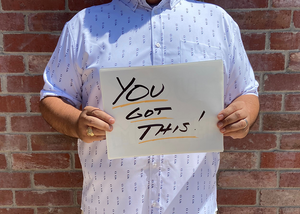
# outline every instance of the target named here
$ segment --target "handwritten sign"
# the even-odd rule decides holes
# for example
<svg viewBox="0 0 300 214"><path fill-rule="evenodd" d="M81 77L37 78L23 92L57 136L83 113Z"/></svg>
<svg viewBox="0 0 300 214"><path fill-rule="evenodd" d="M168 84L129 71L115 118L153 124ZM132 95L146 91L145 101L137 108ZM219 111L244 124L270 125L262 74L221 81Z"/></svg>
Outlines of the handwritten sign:
<svg viewBox="0 0 300 214"><path fill-rule="evenodd" d="M222 60L216 60L212 61L196 62L189 63L170 65L138 67L118 68L108 68L100 70L100 78L104 109L103 110L115 118L114 128L112 132L106 133L108 149L108 157L111 159L138 156L203 152L223 151L223 137L216 126L217 122L217 115L223 108L223 65Z"/></svg>

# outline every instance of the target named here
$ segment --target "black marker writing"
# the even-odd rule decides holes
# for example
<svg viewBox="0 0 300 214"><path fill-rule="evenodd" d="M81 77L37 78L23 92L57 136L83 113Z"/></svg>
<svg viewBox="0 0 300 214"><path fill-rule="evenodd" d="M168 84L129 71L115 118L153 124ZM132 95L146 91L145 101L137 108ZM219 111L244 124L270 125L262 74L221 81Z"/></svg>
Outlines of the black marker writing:
<svg viewBox="0 0 300 214"><path fill-rule="evenodd" d="M128 91L127 95L126 96L126 100L132 102L136 101L148 96L150 94L151 97L153 98L159 96L164 90L164 86L162 83L162 87L160 91L155 94L154 95L155 86L153 85L150 90L146 86L139 84L134 85L134 87L133 88L129 90L129 89L133 84L135 82L135 78L132 78L132 79L126 87L125 88L118 77L116 77L120 86L121 86L122 91L121 92L112 104L115 105L117 102L126 91ZM138 91L144 90L143 95L137 97L133 97L132 93L136 91L136 90L140 90Z"/></svg>
<svg viewBox="0 0 300 214"><path fill-rule="evenodd" d="M172 131L172 125L170 122L166 128L165 127L163 124L152 124L140 126L138 126L138 129L141 129L146 128L146 129L139 139L142 140L143 140L145 136L146 136L153 126L154 127L160 127L158 131L156 132L155 136L156 136L160 133L164 134L169 131ZM181 132L186 132L188 130L187 126L190 125L188 122L182 124L184 127L184 129L179 129L179 126L176 126L176 127L172 133L173 133L178 130Z"/></svg>
<svg viewBox="0 0 300 214"><path fill-rule="evenodd" d="M205 113L205 111L203 111L198 121L200 121L204 115Z"/></svg>
<svg viewBox="0 0 300 214"><path fill-rule="evenodd" d="M124 88L119 78L117 77L116 77L118 81L118 82L123 90L117 97L116 100L111 104L115 105L115 104L118 100L128 88L132 85L135 80L135 78L132 78L131 82Z"/></svg>
<svg viewBox="0 0 300 214"><path fill-rule="evenodd" d="M149 109L144 113L144 117L149 117L154 114L154 111L157 112L157 115L160 115L161 112L165 110L172 110L172 108L170 107L160 107L158 108L154 108L154 110ZM126 119L129 120L135 119L139 118L143 116L143 114L139 113L140 108L138 107L137 107L126 116Z"/></svg>
<svg viewBox="0 0 300 214"><path fill-rule="evenodd" d="M163 124L151 124L149 125L139 126L138 129L146 128L146 129L139 139L141 140L145 139L144 138L151 128L152 127L159 126L163 126Z"/></svg>

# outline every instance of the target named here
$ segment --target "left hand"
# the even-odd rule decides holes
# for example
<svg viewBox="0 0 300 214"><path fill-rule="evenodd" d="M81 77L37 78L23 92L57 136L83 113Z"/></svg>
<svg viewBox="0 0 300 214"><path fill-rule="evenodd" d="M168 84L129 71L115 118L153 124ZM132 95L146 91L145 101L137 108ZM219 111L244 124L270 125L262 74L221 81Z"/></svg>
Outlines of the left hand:
<svg viewBox="0 0 300 214"><path fill-rule="evenodd" d="M218 121L217 125L221 133L225 136L229 136L235 139L237 138L241 138L245 137L248 133L250 128L250 117L248 109L248 108L245 101L239 101L235 100L237 101L232 102L229 106L220 112L217 116L219 121Z"/></svg>

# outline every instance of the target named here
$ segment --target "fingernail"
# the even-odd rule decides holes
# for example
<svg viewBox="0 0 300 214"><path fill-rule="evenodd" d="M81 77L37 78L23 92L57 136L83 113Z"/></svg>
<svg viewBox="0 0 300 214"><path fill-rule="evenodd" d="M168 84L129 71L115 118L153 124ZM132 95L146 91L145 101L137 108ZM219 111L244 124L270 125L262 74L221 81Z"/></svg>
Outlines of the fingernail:
<svg viewBox="0 0 300 214"><path fill-rule="evenodd" d="M217 125L219 128L223 126L223 123L222 122L218 122Z"/></svg>
<svg viewBox="0 0 300 214"><path fill-rule="evenodd" d="M222 114L220 114L217 116L219 120L222 120L224 117L224 115Z"/></svg>
<svg viewBox="0 0 300 214"><path fill-rule="evenodd" d="M109 121L110 124L112 124L116 121L112 118L110 118Z"/></svg>
<svg viewBox="0 0 300 214"><path fill-rule="evenodd" d="M225 132L225 128L223 128L220 130L223 134Z"/></svg>
<svg viewBox="0 0 300 214"><path fill-rule="evenodd" d="M110 125L109 128L110 132L111 131L113 130L113 126Z"/></svg>

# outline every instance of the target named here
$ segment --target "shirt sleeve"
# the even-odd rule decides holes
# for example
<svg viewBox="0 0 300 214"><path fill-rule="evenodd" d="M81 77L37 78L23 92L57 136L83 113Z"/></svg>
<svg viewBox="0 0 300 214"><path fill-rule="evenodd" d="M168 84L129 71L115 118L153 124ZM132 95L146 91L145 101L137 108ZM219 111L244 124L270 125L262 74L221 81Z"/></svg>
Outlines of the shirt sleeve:
<svg viewBox="0 0 300 214"><path fill-rule="evenodd" d="M45 83L43 88L40 93L40 100L48 96L53 96L62 97L66 99L74 106L78 108L80 107L82 98L81 99L81 95L82 81L81 74L77 72L78 67L76 63L76 58L73 56L76 56L76 46L73 41L71 33L70 34L68 23L67 23L64 28L61 34L57 45L53 54L44 71L43 77Z"/></svg>
<svg viewBox="0 0 300 214"><path fill-rule="evenodd" d="M226 60L228 67L227 65L228 70L224 76L225 80L224 103L226 107L234 100L238 97L242 95L250 94L258 96L257 87L258 89L258 83L255 79L254 73L251 65L248 58L242 42L240 30L237 24L230 17L231 21L227 22L229 27L226 29L228 46L229 53Z"/></svg>

